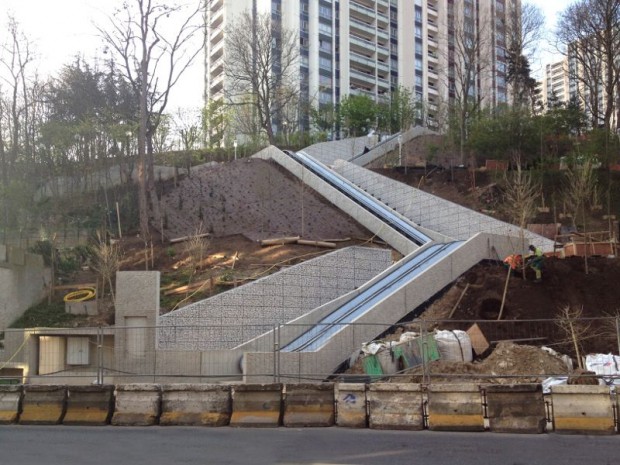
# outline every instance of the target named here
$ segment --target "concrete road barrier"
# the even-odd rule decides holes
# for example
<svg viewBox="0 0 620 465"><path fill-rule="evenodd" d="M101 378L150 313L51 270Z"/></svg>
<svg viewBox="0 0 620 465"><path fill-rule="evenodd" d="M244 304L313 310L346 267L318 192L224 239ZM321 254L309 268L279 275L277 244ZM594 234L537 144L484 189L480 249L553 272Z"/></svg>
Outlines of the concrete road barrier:
<svg viewBox="0 0 620 465"><path fill-rule="evenodd" d="M356 428L364 428L368 426L367 406L366 397L366 385L361 383L338 383L335 385L336 419L337 426Z"/></svg>
<svg viewBox="0 0 620 465"><path fill-rule="evenodd" d="M320 427L333 426L335 419L334 386L332 383L322 383L318 384L290 384L285 386L283 425L287 427Z"/></svg>
<svg viewBox="0 0 620 465"><path fill-rule="evenodd" d="M376 429L422 430L424 426L423 409L423 392L419 385L399 383L386 383L382 384L370 384L367 394L369 409L369 427Z"/></svg>
<svg viewBox="0 0 620 465"><path fill-rule="evenodd" d="M482 398L479 386L475 384L467 383L463 384L451 384L431 385L428 391L428 425L430 430L445 431L484 431L484 423Z"/></svg>
<svg viewBox="0 0 620 465"><path fill-rule="evenodd" d="M208 426L225 426L229 424L232 410L231 387L224 385L194 384L170 384L162 386L162 411L159 423L161 425Z"/></svg>
<svg viewBox="0 0 620 465"><path fill-rule="evenodd" d="M551 387L551 395L553 410L553 423L555 431L561 433L596 434L614 434L614 419L610 388L606 386L586 385L559 385Z"/></svg>
<svg viewBox="0 0 620 465"><path fill-rule="evenodd" d="M2 385L0 388L0 424L11 424L16 422L18 418L18 414L22 395L22 385Z"/></svg>
<svg viewBox="0 0 620 465"><path fill-rule="evenodd" d="M41 425L50 424L57 424L61 423L65 412L66 404L66 387L54 385L25 385L24 390L22 404L22 410L19 417L19 424L37 424Z"/></svg>
<svg viewBox="0 0 620 465"><path fill-rule="evenodd" d="M486 393L487 407L487 412L489 420L489 428L491 432L514 433L543 433L546 428L546 412L541 384L508 384L506 385L488 385L483 387Z"/></svg>
<svg viewBox="0 0 620 465"><path fill-rule="evenodd" d="M282 401L282 384L241 384L233 386L232 395L233 409L230 424L231 426L246 427L278 427L281 423Z"/></svg>
<svg viewBox="0 0 620 465"><path fill-rule="evenodd" d="M139 383L134 384L118 385L115 390L115 407L111 422L113 425L132 426L148 426L157 424L159 419L161 396L160 386L155 384Z"/></svg>
<svg viewBox="0 0 620 465"><path fill-rule="evenodd" d="M101 386L69 386L68 388L66 413L63 419L63 424L70 425L105 425L109 424L114 408L113 393L114 389L114 385L103 385Z"/></svg>

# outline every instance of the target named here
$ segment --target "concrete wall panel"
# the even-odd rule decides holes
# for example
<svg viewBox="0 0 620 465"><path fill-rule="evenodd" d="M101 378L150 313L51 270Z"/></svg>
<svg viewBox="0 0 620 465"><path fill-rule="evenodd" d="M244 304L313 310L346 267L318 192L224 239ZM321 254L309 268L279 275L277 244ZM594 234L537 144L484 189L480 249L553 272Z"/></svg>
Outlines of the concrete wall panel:
<svg viewBox="0 0 620 465"><path fill-rule="evenodd" d="M376 429L422 430L424 426L423 403L423 391L419 385L399 383L386 383L382 384L371 384L367 392L369 411L369 427Z"/></svg>
<svg viewBox="0 0 620 465"><path fill-rule="evenodd" d="M0 386L0 424L11 424L16 422L18 418L18 414L22 395L22 385L6 385L4 386Z"/></svg>
<svg viewBox="0 0 620 465"><path fill-rule="evenodd" d="M209 426L225 426L229 424L232 410L231 387L226 385L192 384L171 384L162 386L162 412L159 425Z"/></svg>
<svg viewBox="0 0 620 465"><path fill-rule="evenodd" d="M484 431L484 422L481 393L478 386L474 384L453 384L439 385L430 385L428 392L428 425L430 430L445 431Z"/></svg>
<svg viewBox="0 0 620 465"><path fill-rule="evenodd" d="M150 426L158 423L160 412L161 393L159 385L140 383L115 386L115 407L112 422L113 425L127 426Z"/></svg>
<svg viewBox="0 0 620 465"><path fill-rule="evenodd" d="M335 418L334 391L334 385L330 383L322 383L320 384L291 384L285 386L283 425L289 427L318 427L333 426Z"/></svg>
<svg viewBox="0 0 620 465"><path fill-rule="evenodd" d="M554 431L562 433L591 434L614 434L614 417L610 389L606 386L576 385L559 385L551 387L551 396L553 408L553 419Z"/></svg>
<svg viewBox="0 0 620 465"><path fill-rule="evenodd" d="M72 386L68 387L67 402L67 408L66 413L63 419L63 424L72 425L104 425L109 424L113 411L114 405L113 394L114 386L110 385L105 385L101 386Z"/></svg>
<svg viewBox="0 0 620 465"><path fill-rule="evenodd" d="M531 433L536 434L544 432L546 427L546 413L541 384L512 384L510 385L490 385L483 387L486 393L489 427L492 432L509 433Z"/></svg>
<svg viewBox="0 0 620 465"><path fill-rule="evenodd" d="M34 424L41 425L58 424L62 422L66 407L67 390L65 386L50 385L24 386L24 393L22 403L22 411L19 418L19 424Z"/></svg>

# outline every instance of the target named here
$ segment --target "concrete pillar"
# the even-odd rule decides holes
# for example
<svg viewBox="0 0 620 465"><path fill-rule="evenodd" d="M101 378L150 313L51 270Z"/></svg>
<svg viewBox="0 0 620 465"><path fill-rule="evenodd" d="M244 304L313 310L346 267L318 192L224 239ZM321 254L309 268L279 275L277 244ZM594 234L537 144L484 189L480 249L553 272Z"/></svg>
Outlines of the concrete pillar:
<svg viewBox="0 0 620 465"><path fill-rule="evenodd" d="M554 431L562 433L593 434L614 434L614 419L610 388L606 386L586 385L559 385L551 387L551 396L553 408L553 419Z"/></svg>
<svg viewBox="0 0 620 465"><path fill-rule="evenodd" d="M423 394L420 385L407 384L403 383L387 383L383 384L371 384L367 393L369 408L369 427L377 429L387 429L420 430L424 429L423 412Z"/></svg>
<svg viewBox="0 0 620 465"><path fill-rule="evenodd" d="M484 431L484 421L482 401L480 389L475 383L431 385L428 391L428 425L430 430L449 431Z"/></svg>
<svg viewBox="0 0 620 465"><path fill-rule="evenodd" d="M66 404L66 387L53 385L28 385L24 387L24 393L22 403L22 411L19 418L19 424L37 424L41 425L48 424L56 424L61 423L65 412Z"/></svg>
<svg viewBox="0 0 620 465"><path fill-rule="evenodd" d="M486 395L490 431L494 432L515 433L544 433L546 425L546 413L541 384L509 384L507 385L489 385L484 387Z"/></svg>
<svg viewBox="0 0 620 465"><path fill-rule="evenodd" d="M224 385L196 384L172 384L162 386L162 412L159 425L209 426L225 426L229 424L232 410L231 387Z"/></svg>
<svg viewBox="0 0 620 465"><path fill-rule="evenodd" d="M113 397L114 385L105 385L101 386L68 386L67 405L66 413L63 419L63 424L70 425L104 425L109 424L113 411L114 406Z"/></svg>
<svg viewBox="0 0 620 465"><path fill-rule="evenodd" d="M366 401L366 385L361 383L337 383L335 386L335 397L337 414L336 419L337 426L356 428L364 428L368 426L367 408Z"/></svg>
<svg viewBox="0 0 620 465"><path fill-rule="evenodd" d="M331 383L323 383L319 384L293 384L285 386L284 410L283 425L289 427L310 427L333 426L335 418L334 393L334 385Z"/></svg>
<svg viewBox="0 0 620 465"><path fill-rule="evenodd" d="M278 427L281 423L282 401L282 384L244 384L233 386L232 396L233 408L230 424L232 426L263 427Z"/></svg>
<svg viewBox="0 0 620 465"><path fill-rule="evenodd" d="M22 394L22 385L0 385L0 424L11 424L17 422L19 406Z"/></svg>
<svg viewBox="0 0 620 465"><path fill-rule="evenodd" d="M160 411L161 394L159 385L142 383L118 385L115 390L115 408L112 420L112 425L143 426L156 425L159 419Z"/></svg>

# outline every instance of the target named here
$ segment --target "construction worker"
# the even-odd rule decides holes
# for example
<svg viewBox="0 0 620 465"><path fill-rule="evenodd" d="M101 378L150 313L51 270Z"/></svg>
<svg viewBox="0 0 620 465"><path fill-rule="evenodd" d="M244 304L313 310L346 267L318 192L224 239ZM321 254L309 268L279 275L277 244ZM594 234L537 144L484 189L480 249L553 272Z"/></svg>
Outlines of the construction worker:
<svg viewBox="0 0 620 465"><path fill-rule="evenodd" d="M523 255L517 254L511 254L505 258L503 262L505 266L510 268L513 272L520 271L522 268L523 263L522 256Z"/></svg>
<svg viewBox="0 0 620 465"><path fill-rule="evenodd" d="M525 262L527 266L534 270L535 274L535 280L534 282L538 283L542 281L542 268L544 260L544 256L542 250L534 245L530 245L529 248L530 253L526 257Z"/></svg>

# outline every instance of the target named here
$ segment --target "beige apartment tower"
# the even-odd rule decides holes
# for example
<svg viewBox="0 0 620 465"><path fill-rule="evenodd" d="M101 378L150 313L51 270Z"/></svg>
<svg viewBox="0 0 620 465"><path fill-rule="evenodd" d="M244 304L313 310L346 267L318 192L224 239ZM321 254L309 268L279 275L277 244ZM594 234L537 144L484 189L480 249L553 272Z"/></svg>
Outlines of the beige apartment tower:
<svg viewBox="0 0 620 465"><path fill-rule="evenodd" d="M485 44L473 59L481 64L472 67L475 71L468 97L478 99L482 105L492 106L507 102L509 97L506 81L506 26L508 15L520 10L520 0L214 0L206 12L207 38L205 53L205 101L226 98L224 68L226 64L225 37L226 26L242 11L268 12L285 27L299 32L299 78L301 97L315 106L339 103L345 95L367 95L377 101L390 98L390 92L401 86L411 90L417 101L423 102L426 109L425 124L438 125L442 108L455 97L455 82L459 80L459 63L464 58L457 53L458 42L477 41Z"/></svg>

